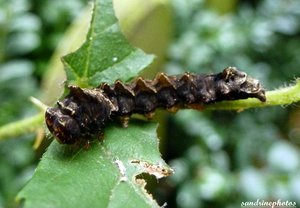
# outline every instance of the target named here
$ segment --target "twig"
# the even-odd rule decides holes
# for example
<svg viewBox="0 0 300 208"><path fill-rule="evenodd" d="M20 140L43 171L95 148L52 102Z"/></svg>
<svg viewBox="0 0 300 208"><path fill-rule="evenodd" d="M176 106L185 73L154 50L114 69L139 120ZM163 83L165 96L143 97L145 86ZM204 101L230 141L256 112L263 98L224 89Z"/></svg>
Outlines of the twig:
<svg viewBox="0 0 300 208"><path fill-rule="evenodd" d="M205 110L236 110L241 111L245 109L262 107L275 106L279 105L282 106L289 105L296 102L300 102L300 79L297 79L295 85L278 89L276 90L266 92L266 96L267 100L266 102L260 102L259 100L251 98L244 100L226 101L205 105ZM32 117L5 125L0 128L0 140L4 140L6 139L15 137L33 132L40 128L44 119L44 111ZM46 108L43 105L42 108Z"/></svg>

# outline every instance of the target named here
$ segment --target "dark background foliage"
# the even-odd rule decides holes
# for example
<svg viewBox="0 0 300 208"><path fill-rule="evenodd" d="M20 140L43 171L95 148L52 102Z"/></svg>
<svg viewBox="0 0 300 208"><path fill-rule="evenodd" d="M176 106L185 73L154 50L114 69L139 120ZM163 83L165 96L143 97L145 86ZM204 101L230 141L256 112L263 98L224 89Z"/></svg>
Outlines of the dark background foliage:
<svg viewBox="0 0 300 208"><path fill-rule="evenodd" d="M166 124L159 127L163 130L162 154L164 159L175 169L176 174L158 183L154 182L152 188L155 196L161 204L167 200L169 207L237 207L243 201L254 201L261 199L268 201L280 199L300 202L300 142L299 109L297 105L248 110L243 112L198 112L187 110L179 112L175 115L168 115ZM190 71L199 73L216 72L230 65L236 66L262 82L266 88L270 90L290 83L296 77L300 77L300 61L298 57L300 53L300 2L296 0L230 1L225 5L213 1L195 0L189 1L173 0L169 2L173 12L174 30L172 34L173 38L167 53L167 62L159 67L171 75ZM68 26L86 5L86 0L48 0L44 1L24 0L0 1L0 126L34 114L36 110L28 100L29 96L39 96L42 79L50 58ZM0 207L15 207L14 197L32 175L40 156L40 152L36 152L31 148L36 135L27 135L20 138L0 142Z"/></svg>
<svg viewBox="0 0 300 208"><path fill-rule="evenodd" d="M299 111L295 105L288 107L275 107L263 109L254 109L239 113L233 112L210 112L200 113L192 111L183 111L178 113L169 122L170 129L180 129L179 133L171 130L168 134L166 157L170 160L170 164L178 173L167 179L169 185L176 188L171 194L173 202L181 207L211 207L237 206L243 201L256 201L256 199L273 200L281 199L290 200L299 200L300 181L299 160ZM174 0L173 4L176 26L175 39L171 46L168 54L169 60L166 66L166 71L170 73L183 73L186 69L196 72L209 72L219 70L229 65L237 66L253 76L259 78L268 90L278 88L294 78L300 75L299 64L299 50L300 14L298 10L300 5L297 1L258 1L254 4L247 1L239 1L236 8L229 13L223 14L218 13L218 7L208 9L204 1L193 1L193 4Z"/></svg>

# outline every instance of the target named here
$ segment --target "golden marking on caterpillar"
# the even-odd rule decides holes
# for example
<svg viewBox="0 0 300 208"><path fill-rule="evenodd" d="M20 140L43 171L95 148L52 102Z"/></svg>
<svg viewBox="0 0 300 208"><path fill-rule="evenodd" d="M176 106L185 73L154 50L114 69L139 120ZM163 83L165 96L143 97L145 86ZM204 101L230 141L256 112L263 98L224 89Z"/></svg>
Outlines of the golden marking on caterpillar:
<svg viewBox="0 0 300 208"><path fill-rule="evenodd" d="M154 80L145 80L140 77L131 83L123 83L118 80L112 85L103 82L99 87L91 89L85 89L72 85L68 86L69 90L69 94L64 98L57 102L57 106L48 108L45 114L45 120L48 128L60 143L65 144L71 144L88 141L94 136L98 136L103 134L105 126L108 122L119 120L123 125L123 127L127 127L131 115L135 113L141 114L150 120L156 109L159 108L174 112L182 108L190 108L198 110L202 110L204 104L212 103L227 100L234 100L252 98L256 98L263 102L266 102L265 92L258 80L251 78L245 73L238 70L234 67L229 67L219 73L213 74L198 74L186 73L183 75L173 76L169 76L163 73L158 74Z"/></svg>

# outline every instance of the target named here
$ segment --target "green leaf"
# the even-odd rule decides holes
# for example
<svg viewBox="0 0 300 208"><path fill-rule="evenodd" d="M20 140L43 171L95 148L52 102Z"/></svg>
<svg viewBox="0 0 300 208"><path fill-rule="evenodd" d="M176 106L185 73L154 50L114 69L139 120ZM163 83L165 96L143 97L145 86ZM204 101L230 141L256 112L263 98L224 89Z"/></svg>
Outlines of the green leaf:
<svg viewBox="0 0 300 208"><path fill-rule="evenodd" d="M87 151L83 147L62 145L55 141L50 146L40 162L32 179L18 195L17 200L24 200L24 207L116 207L158 207L158 205L147 192L144 188L146 182L135 177L143 172L154 175L158 178L170 175L172 171L161 158L158 148L158 140L156 136L156 124L139 121L139 123L131 123L129 128L125 129L113 125L105 130L105 135L102 142L95 140ZM149 65L153 58L140 50L132 47L120 32L117 23L110 0L96 0L94 4L91 26L85 43L75 52L68 55L63 58L66 68L68 82L72 82L81 86L95 86L104 81L111 83L116 79L127 80L136 75L142 69Z"/></svg>
<svg viewBox="0 0 300 208"><path fill-rule="evenodd" d="M126 81L134 77L143 69L151 63L153 59L154 55L146 55L142 50L132 47L121 32L116 18L114 14L112 3L110 0L98 0L94 2L93 14L90 27L86 41L77 51L63 57L63 61L66 67L67 77L68 81L72 81L81 86L97 86L102 82L106 82L111 83L118 79Z"/></svg>
<svg viewBox="0 0 300 208"><path fill-rule="evenodd" d="M146 172L160 177L169 175L173 172L160 157L158 146L158 141L155 134L157 125L152 123L145 124L143 122L138 125L134 125L129 129L120 128L113 126L107 129L105 136L106 138L101 142L94 142L89 149L80 148L74 149L74 146L61 145L56 142L53 142L43 157L38 167L34 176L30 182L18 195L19 199L25 198L25 207L57 207L71 208L76 207L159 207L156 203L144 189L141 181L137 182L135 176L141 173Z"/></svg>

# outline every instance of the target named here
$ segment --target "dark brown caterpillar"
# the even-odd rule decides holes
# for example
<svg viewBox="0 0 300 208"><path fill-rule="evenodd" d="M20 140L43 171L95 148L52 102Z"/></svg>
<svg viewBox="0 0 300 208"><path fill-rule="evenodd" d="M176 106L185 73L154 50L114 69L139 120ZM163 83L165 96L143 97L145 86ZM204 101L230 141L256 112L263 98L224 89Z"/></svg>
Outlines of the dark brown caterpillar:
<svg viewBox="0 0 300 208"><path fill-rule="evenodd" d="M105 83L97 88L91 89L84 89L72 85L68 87L70 91L68 95L61 101L57 101L57 107L47 108L45 116L46 123L51 133L57 138L60 143L67 144L72 144L79 141L88 140L94 135L102 135L105 124L116 119L122 120L124 126L127 126L130 115L134 113L142 114L147 117L151 117L157 107L169 110L174 110L174 108L194 108L199 109L205 104L226 100L230 100L245 99L251 97L257 98L263 102L266 100L265 93L258 80L249 77L246 73L239 71L234 67L228 67L220 73L214 74L194 74L188 73L178 76L168 76L162 73L157 75L154 80L145 80L141 78L136 79L134 82L127 84L117 81L111 86Z"/></svg>

